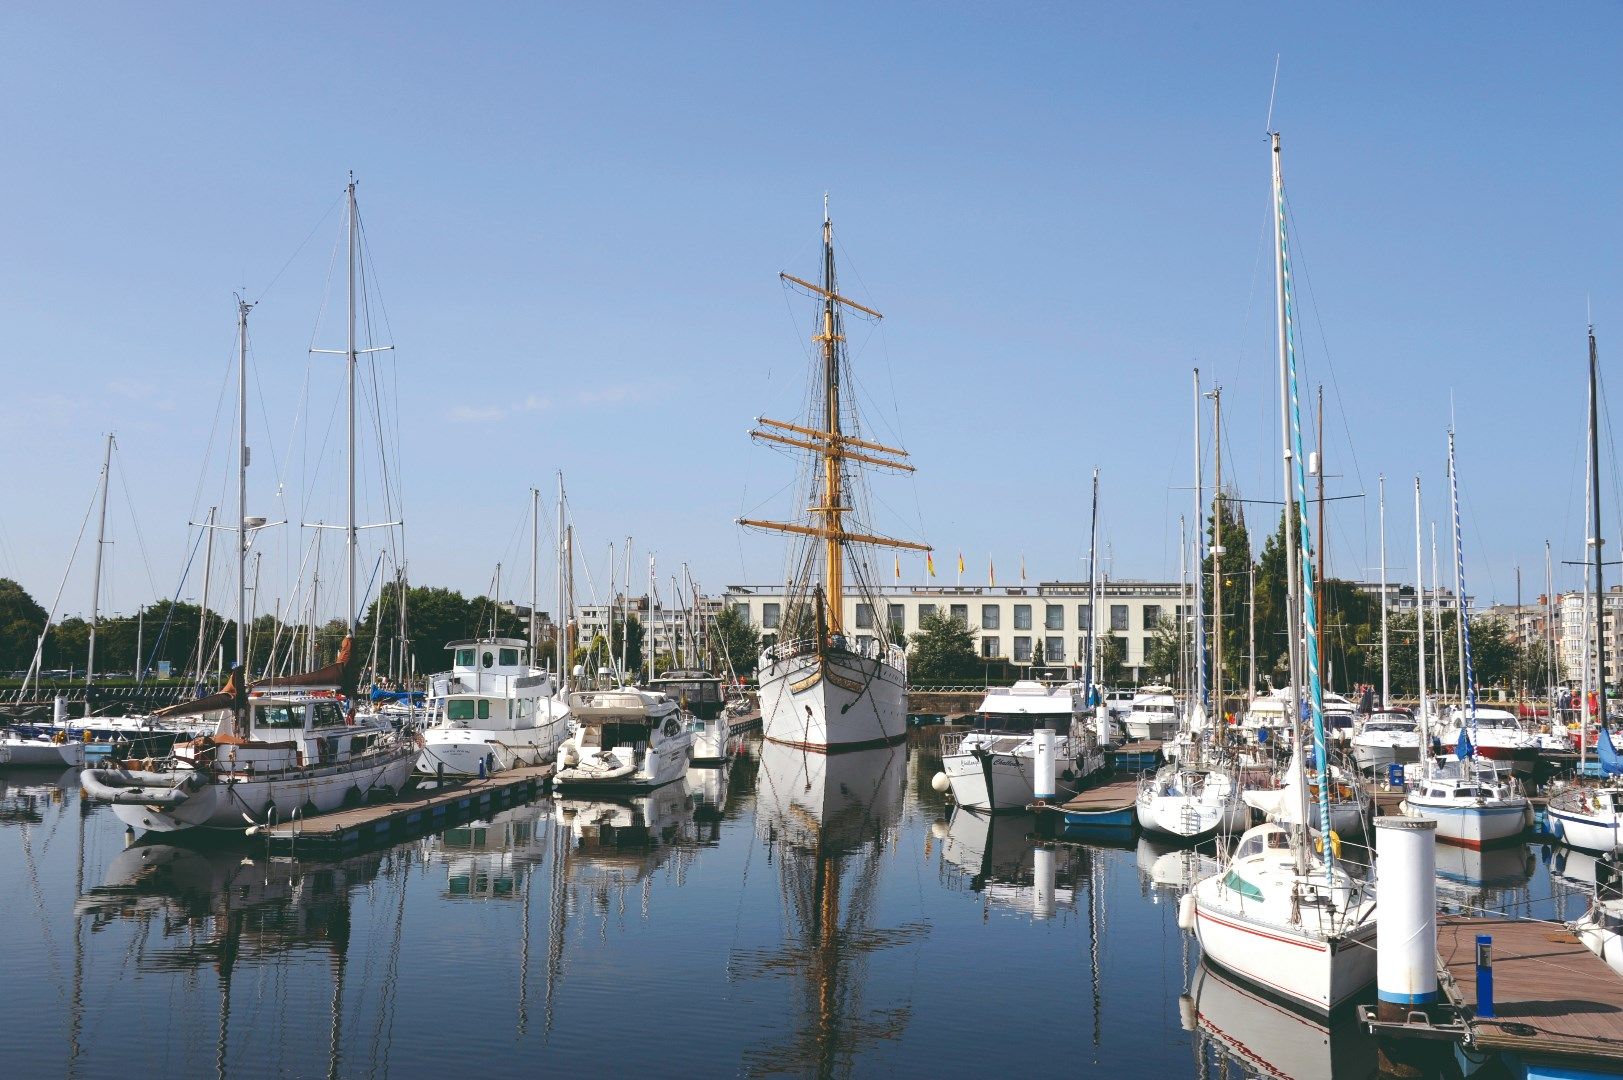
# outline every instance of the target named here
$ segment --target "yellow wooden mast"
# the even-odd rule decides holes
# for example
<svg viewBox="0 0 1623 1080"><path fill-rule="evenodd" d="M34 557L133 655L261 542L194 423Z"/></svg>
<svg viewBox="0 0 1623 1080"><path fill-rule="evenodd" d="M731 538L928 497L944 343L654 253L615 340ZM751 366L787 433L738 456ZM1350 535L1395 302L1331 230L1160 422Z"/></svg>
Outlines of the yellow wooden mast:
<svg viewBox="0 0 1623 1080"><path fill-rule="evenodd" d="M738 519L741 525L821 538L825 547L824 601L827 633L843 633L845 546L851 542L922 551L932 550L926 545L873 534L847 532L842 516L853 509L844 505L842 461L851 461L908 472L915 470L903 460L907 452L841 433L839 345L843 340L837 305L843 305L880 319L881 313L840 295L836 290L832 229L826 199L823 232L823 282L820 286L783 272L780 278L808 290L823 299L821 327L812 339L820 345L823 364L823 407L820 427L805 426L759 417L752 438L812 451L820 457L823 474L819 494L820 504L807 508L820 524L806 525L751 519Z"/></svg>

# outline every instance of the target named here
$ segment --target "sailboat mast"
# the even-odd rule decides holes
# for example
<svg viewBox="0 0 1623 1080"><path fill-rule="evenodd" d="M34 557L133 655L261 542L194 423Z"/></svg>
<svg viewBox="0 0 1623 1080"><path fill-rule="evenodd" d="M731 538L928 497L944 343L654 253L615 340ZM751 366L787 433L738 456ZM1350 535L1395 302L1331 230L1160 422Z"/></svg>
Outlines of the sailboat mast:
<svg viewBox="0 0 1623 1080"><path fill-rule="evenodd" d="M1279 135L1271 133L1272 155L1272 196L1271 209L1275 230L1276 339L1281 413L1282 458L1286 491L1283 528L1286 543L1287 589L1287 643L1288 647L1290 727L1295 756L1305 762L1302 744L1300 673L1300 629L1301 585L1297 546L1299 534L1292 526L1296 505L1290 494L1293 485L1294 453L1291 436L1291 399L1289 369L1288 316L1284 256L1283 186ZM1307 786L1305 782L1298 785L1300 802L1296 819L1304 825L1294 831L1296 871L1306 873L1308 858L1305 823L1309 820Z"/></svg>
<svg viewBox="0 0 1623 1080"><path fill-rule="evenodd" d="M1088 701L1092 705L1094 670L1095 624L1098 603L1097 544L1099 472L1096 466L1093 471L1090 521L1089 568L1089 614L1086 637L1086 654L1084 662L1084 686Z"/></svg>
<svg viewBox="0 0 1623 1080"><path fill-rule="evenodd" d="M822 345L824 393L824 422L826 438L821 441L824 477L822 506L817 509L825 521L825 589L826 625L830 636L842 633L844 553L842 472L840 462L840 434L839 335L837 326L835 265L831 223L826 195L823 227L823 316L821 333L815 337ZM827 642L818 642L821 649Z"/></svg>
<svg viewBox="0 0 1623 1080"><path fill-rule="evenodd" d="M248 314L253 304L238 296L239 361L238 366L238 454L237 519L235 532L237 591L237 623L235 641L237 663L243 667L243 678L247 672L246 650L247 634L247 582L246 559L249 539L247 517L247 472L251 456L247 442L247 336Z"/></svg>
<svg viewBox="0 0 1623 1080"><path fill-rule="evenodd" d="M1459 494L1454 447L1454 434L1451 429L1448 434L1448 463L1451 488L1457 617L1457 634L1459 646L1461 677L1462 707L1466 710L1465 717L1471 728L1471 742L1476 743L1476 698L1470 645L1464 575Z"/></svg>
<svg viewBox="0 0 1623 1080"><path fill-rule="evenodd" d="M112 433L108 433L105 440L104 463L101 476L100 506L97 541L94 561L93 590L87 654L86 683L87 689L93 685L97 631L99 620L99 601L101 590L101 576L105 538L105 526L110 476L110 459L114 438ZM86 716L91 715L91 695L87 690L86 701Z"/></svg>
<svg viewBox="0 0 1623 1080"><path fill-rule="evenodd" d="M1604 628L1605 590L1603 578L1603 549L1598 446L1598 359L1595 335L1591 324L1588 335L1589 385L1589 439L1592 510L1594 529L1592 541L1596 601L1594 610L1597 670L1596 688L1598 708L1597 721L1603 729L1607 727L1607 698L1606 653Z"/></svg>
<svg viewBox="0 0 1623 1080"><path fill-rule="evenodd" d="M349 220L347 239L347 325L346 348L347 408L347 497L346 538L347 555L345 620L348 634L353 637L356 628L357 584L356 461L356 381L358 362L356 331L357 306L356 301L358 225L355 193L356 186L352 174L346 190Z"/></svg>
<svg viewBox="0 0 1623 1080"><path fill-rule="evenodd" d="M539 598L539 489L532 487L532 522L531 583L530 614L528 628L531 662L538 664L537 613Z"/></svg>
<svg viewBox="0 0 1623 1080"><path fill-rule="evenodd" d="M1379 502L1380 558L1380 598L1382 686L1381 705L1383 709L1389 707L1390 693L1389 660L1387 576L1384 483L1384 473L1378 477Z"/></svg>
<svg viewBox="0 0 1623 1080"><path fill-rule="evenodd" d="M1213 530L1211 554L1212 560L1213 629L1212 634L1213 674L1212 680L1215 720L1221 733L1225 730L1223 659L1223 613L1222 598L1223 576L1222 562L1224 551L1222 540L1222 526L1223 508L1221 457L1221 388L1216 386L1210 392L1214 410L1214 463Z"/></svg>
<svg viewBox="0 0 1623 1080"><path fill-rule="evenodd" d="M1418 684L1419 691L1418 712L1420 727L1420 752L1425 774L1429 776L1432 762L1430 729L1426 698L1427 688L1426 656L1428 649L1426 637L1426 612L1422 554L1422 507L1421 478L1417 475L1414 480L1415 538L1416 564L1416 601Z"/></svg>
<svg viewBox="0 0 1623 1080"><path fill-rule="evenodd" d="M205 561L203 587L200 606L197 652L196 685L200 692L206 671L205 647L208 618L208 602L211 585L213 542L213 530L216 513L216 507L210 507L204 527L205 533Z"/></svg>
<svg viewBox="0 0 1623 1080"><path fill-rule="evenodd" d="M1204 503L1203 460L1201 441L1201 409L1202 397L1198 367L1193 373L1194 395L1195 504L1193 525L1191 556L1193 619L1191 631L1191 653L1195 693L1191 714L1199 718L1203 727L1205 720L1199 716L1207 701L1205 656L1203 586L1203 545L1205 509Z"/></svg>
<svg viewBox="0 0 1623 1080"><path fill-rule="evenodd" d="M560 470L557 474L558 489L557 532L558 554L556 572L556 588L557 610L554 622L556 677L555 686L560 692L564 684L565 642L567 622L564 605L565 599L564 564L565 540L565 511L563 474Z"/></svg>

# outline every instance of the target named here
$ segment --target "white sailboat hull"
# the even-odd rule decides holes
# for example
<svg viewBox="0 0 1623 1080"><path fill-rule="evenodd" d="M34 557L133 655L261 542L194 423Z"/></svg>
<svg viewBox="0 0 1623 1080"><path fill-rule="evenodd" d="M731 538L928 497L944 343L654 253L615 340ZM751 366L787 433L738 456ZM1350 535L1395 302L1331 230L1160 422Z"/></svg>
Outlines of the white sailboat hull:
<svg viewBox="0 0 1623 1080"><path fill-rule="evenodd" d="M1373 982L1376 974L1375 925L1372 920L1347 938L1323 938L1293 926L1249 921L1222 906L1211 903L1207 895L1219 885L1216 877L1200 884L1195 891L1196 935L1205 956L1212 962L1300 1006L1327 1015Z"/></svg>
<svg viewBox="0 0 1623 1080"><path fill-rule="evenodd" d="M1437 841L1473 848L1479 848L1509 842L1522 833L1529 825L1530 810L1526 800L1478 806L1436 805L1411 794L1402 805L1402 813L1438 821Z"/></svg>
<svg viewBox="0 0 1623 1080"><path fill-rule="evenodd" d="M239 773L219 776L202 785L174 805L146 804L113 799L113 812L131 828L166 833L202 828L241 830L247 825L263 823L274 817L286 822L296 811L307 816L339 810L355 791L364 796L373 790L398 790L410 775L417 751L413 744L402 742L352 763L295 770L277 777L258 777ZM86 788L103 798L108 795L93 789L93 776L103 770L94 770L86 774ZM181 773L172 774L177 784L183 777Z"/></svg>
<svg viewBox="0 0 1623 1080"><path fill-rule="evenodd" d="M1552 805L1545 809L1552 830L1569 846L1593 852L1614 853L1623 848L1623 822L1616 811L1607 810L1589 813L1557 808Z"/></svg>
<svg viewBox="0 0 1623 1080"><path fill-rule="evenodd" d="M835 651L823 656L812 653L776 660L769 654L762 658L760 694L764 738L796 748L825 752L849 751L893 745L906 739L907 697L904 671L884 660Z"/></svg>
<svg viewBox="0 0 1623 1080"><path fill-rule="evenodd" d="M37 767L60 768L82 766L85 762L85 748L81 742L70 740L58 743L48 739L0 739L0 764L15 767Z"/></svg>

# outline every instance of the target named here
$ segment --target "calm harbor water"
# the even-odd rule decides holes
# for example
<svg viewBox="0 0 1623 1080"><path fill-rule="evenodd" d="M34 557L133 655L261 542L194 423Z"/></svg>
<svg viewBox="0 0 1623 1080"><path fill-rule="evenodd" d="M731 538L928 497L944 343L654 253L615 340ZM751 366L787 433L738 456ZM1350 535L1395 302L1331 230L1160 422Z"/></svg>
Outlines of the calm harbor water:
<svg viewBox="0 0 1623 1080"><path fill-rule="evenodd" d="M954 814L928 782L940 762L926 745L827 757L756 743L726 771L702 770L634 805L546 799L429 837L341 859L267 857L262 844L132 843L110 811L81 801L74 773L0 772L0 902L7 916L0 947L7 1017L6 1076L398 1077L535 1075L541 1069L624 1075L926 1076L1047 1072L1134 1076L1370 1076L1375 1048L1351 1023L1326 1027L1271 1004L1200 964L1197 947L1176 929L1177 885L1202 859L1140 841L1123 848L1032 844L1033 818ZM1555 918L1581 913L1584 861L1527 845L1489 853L1439 850L1444 902Z"/></svg>

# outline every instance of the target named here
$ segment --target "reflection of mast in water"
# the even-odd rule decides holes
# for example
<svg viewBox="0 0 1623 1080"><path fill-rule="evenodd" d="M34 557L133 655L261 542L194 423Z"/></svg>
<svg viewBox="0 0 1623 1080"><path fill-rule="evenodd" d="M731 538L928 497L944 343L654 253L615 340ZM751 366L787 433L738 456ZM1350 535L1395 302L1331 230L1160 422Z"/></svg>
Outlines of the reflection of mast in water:
<svg viewBox="0 0 1623 1080"><path fill-rule="evenodd" d="M861 1001L864 961L871 952L917 939L929 931L922 921L883 931L870 927L882 852L894 839L902 801L906 749L899 747L824 755L765 741L761 749L757 825L778 861L785 916L795 926L786 945L741 958L744 975L792 976L801 995L804 1016L787 1045L747 1050L743 1062L750 1073L798 1073L825 1077L848 1071L861 1044L898 1036L910 1020L911 1005L865 1011Z"/></svg>

